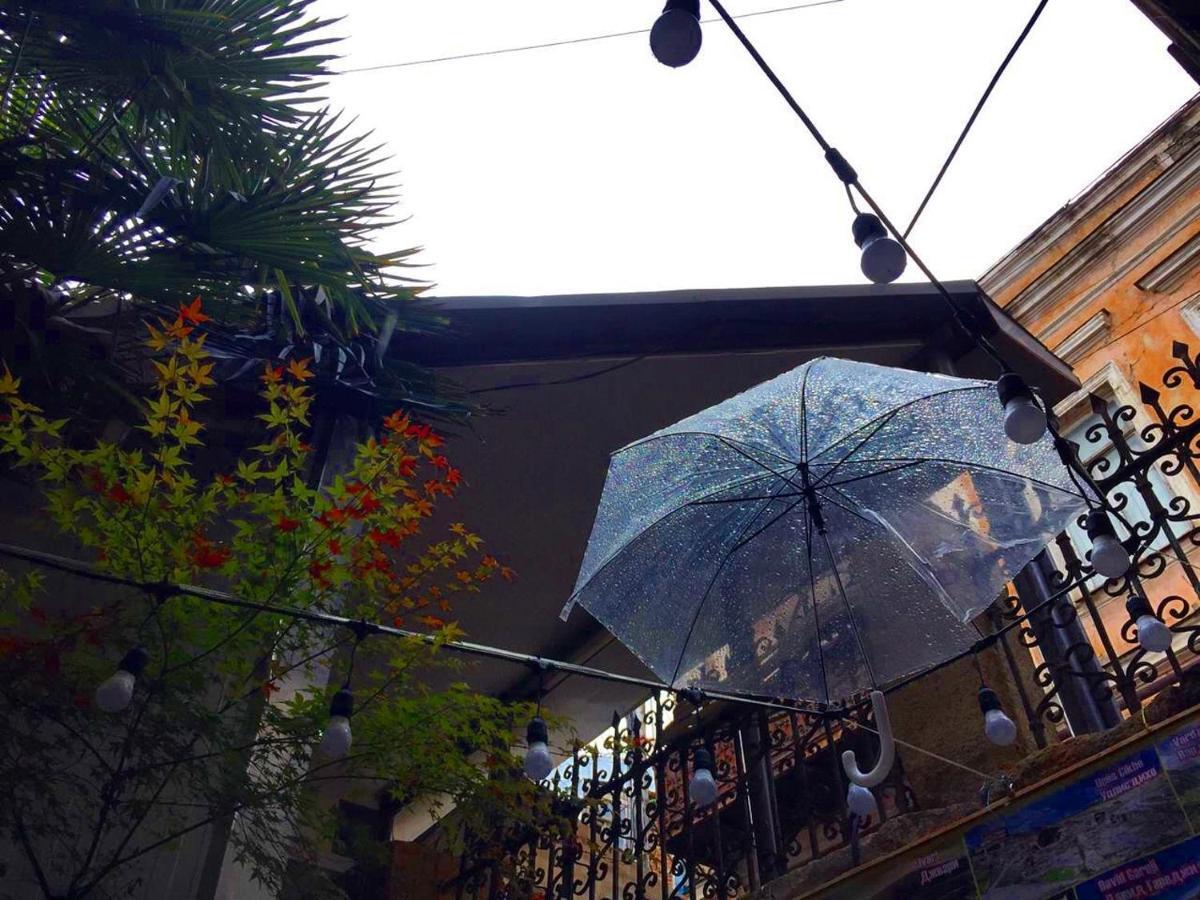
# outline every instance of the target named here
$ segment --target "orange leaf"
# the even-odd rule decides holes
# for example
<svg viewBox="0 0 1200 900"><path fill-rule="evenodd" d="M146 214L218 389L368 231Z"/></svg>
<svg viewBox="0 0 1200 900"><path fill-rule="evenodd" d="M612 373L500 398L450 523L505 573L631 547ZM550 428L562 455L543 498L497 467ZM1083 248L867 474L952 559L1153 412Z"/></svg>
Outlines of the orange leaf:
<svg viewBox="0 0 1200 900"><path fill-rule="evenodd" d="M311 359L305 359L297 359L289 361L287 365L287 371L297 380L303 382L315 377L309 368Z"/></svg>
<svg viewBox="0 0 1200 900"><path fill-rule="evenodd" d="M182 321L186 321L195 324L200 324L211 319L201 311L201 298L197 295L190 305L180 305L179 310L179 316Z"/></svg>

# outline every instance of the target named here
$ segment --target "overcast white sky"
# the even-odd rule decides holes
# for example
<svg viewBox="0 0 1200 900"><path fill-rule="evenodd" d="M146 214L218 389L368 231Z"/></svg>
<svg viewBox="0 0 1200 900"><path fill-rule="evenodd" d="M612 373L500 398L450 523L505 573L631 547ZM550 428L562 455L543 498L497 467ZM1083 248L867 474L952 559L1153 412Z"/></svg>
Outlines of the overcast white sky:
<svg viewBox="0 0 1200 900"><path fill-rule="evenodd" d="M412 218L380 237L381 249L420 245L437 295L554 293L862 282L844 193L802 126L723 25L705 24L703 51L690 67L670 71L652 58L645 35L521 53L336 77L328 94L388 146L403 185L401 214ZM1166 53L1167 40L1126 0L1052 0L989 104L912 238L941 278L975 278L1189 98L1197 87ZM864 183L896 220L907 222L991 74L1031 13L1036 0L844 0L831 5L746 19L742 26L831 141L854 163ZM341 16L343 67L375 65L650 27L662 0L318 0L319 12ZM789 5L788 0L726 0L734 14Z"/></svg>

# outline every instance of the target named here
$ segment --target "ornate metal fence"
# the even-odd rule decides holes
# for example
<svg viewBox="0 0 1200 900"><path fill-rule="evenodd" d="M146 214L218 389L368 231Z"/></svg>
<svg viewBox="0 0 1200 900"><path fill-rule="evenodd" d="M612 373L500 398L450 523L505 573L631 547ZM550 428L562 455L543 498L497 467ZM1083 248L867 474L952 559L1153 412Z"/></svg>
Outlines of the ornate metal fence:
<svg viewBox="0 0 1200 900"><path fill-rule="evenodd" d="M1039 743L1047 741L1046 727L1067 724L1076 732L1098 730L1116 725L1123 713L1138 712L1148 696L1180 676L1200 653L1200 578L1191 555L1200 547L1200 511L1195 510L1195 493L1200 486L1200 425L1194 404L1200 387L1200 361L1183 342L1175 342L1172 353L1177 362L1161 378L1164 391L1143 383L1139 385L1141 408L1128 404L1113 408L1101 396L1090 396L1091 419L1082 432L1083 440L1064 442L1059 451L1074 456L1119 513L1127 546L1134 550L1134 564L1125 578L1107 579L1097 576L1086 560L1087 542L1069 532L1059 535L1052 547L1014 584L1016 589L1001 601L999 617L1012 620L1036 609L1017 631L1016 641L1036 655L1035 682L1043 691L1027 708ZM1133 616L1126 610L1130 601L1143 600L1177 634L1173 648L1164 654L1150 654L1138 646Z"/></svg>
<svg viewBox="0 0 1200 900"><path fill-rule="evenodd" d="M868 758L875 752L868 704L849 709L840 717L726 707L697 728L668 728L676 700L662 693L643 708L644 718L614 716L612 733L601 746L579 747L552 777L552 786L566 799L561 811L569 824L556 835L524 834L501 849L464 856L459 876L441 885L446 896L514 900L521 898L627 900L737 896L771 881L782 873L854 844L839 754L849 748ZM1200 657L1200 578L1188 552L1200 548L1200 517L1190 493L1200 494L1200 421L1192 404L1200 388L1200 360L1181 342L1172 348L1178 364L1161 376L1166 392L1140 384L1141 410L1130 404L1113 409L1101 396L1090 397L1091 418L1080 427L1082 441L1060 440L1059 454L1077 461L1120 516L1134 563L1126 577L1106 580L1096 576L1087 559L1087 541L1065 532L1023 573L990 612L994 625L1021 621L1000 639L1036 741L1042 746L1068 726L1076 732L1112 728ZM1177 636L1174 647L1163 655L1140 649L1126 602L1132 598L1146 600ZM695 752L705 746L715 759L720 799L711 807L699 810L689 801L688 781ZM917 806L900 759L881 791L881 821L866 821L863 833Z"/></svg>
<svg viewBox="0 0 1200 900"><path fill-rule="evenodd" d="M868 758L873 752L869 729L873 727L869 703L849 710L839 719L795 713L725 707L700 728L667 728L677 700L661 693L644 708L644 719L614 717L612 733L599 746L577 747L572 757L551 776L551 783L563 796L577 798L577 808L563 810L576 818L568 837L530 834L500 855L464 857L461 875L442 886L447 896L502 899L586 897L590 900L633 900L637 898L734 897L770 881L784 871L847 846L855 838L845 805L846 787L839 754L849 748ZM704 746L713 754L719 798L712 806L701 810L689 801L688 784L696 751ZM881 789L880 819L863 822L862 834L870 832L889 817L913 808L916 800L905 783L903 765L898 763Z"/></svg>

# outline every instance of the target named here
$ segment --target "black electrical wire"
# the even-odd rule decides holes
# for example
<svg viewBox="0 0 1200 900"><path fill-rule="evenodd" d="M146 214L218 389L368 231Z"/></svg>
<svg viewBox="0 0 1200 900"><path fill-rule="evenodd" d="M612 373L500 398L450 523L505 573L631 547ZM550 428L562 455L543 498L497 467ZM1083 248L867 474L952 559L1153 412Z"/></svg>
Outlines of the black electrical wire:
<svg viewBox="0 0 1200 900"><path fill-rule="evenodd" d="M912 231L943 179L978 117L1007 68L1026 39L1050 0L1040 0L1032 15L992 77L948 155L904 232L902 237L907 238Z"/></svg>
<svg viewBox="0 0 1200 900"><path fill-rule="evenodd" d="M542 49L547 49L646 34L650 32L650 27L631 30L557 41L451 55L439 57L343 69L334 74L349 74L411 67L446 62L503 55ZM810 2L739 14L736 18L749 18L829 5L844 2L844 0L815 0ZM707 23L720 21L716 19L701 20Z"/></svg>
<svg viewBox="0 0 1200 900"><path fill-rule="evenodd" d="M895 226L885 212L861 183L857 173L837 149L833 147L739 26L720 0L709 0L732 32L804 125L824 153L826 160L837 176L848 189L854 188L918 267L948 306L955 321L967 336L996 362L1002 372L1010 371L1011 367L1004 358L978 330L970 327L963 319L962 314L949 291L915 251Z"/></svg>
<svg viewBox="0 0 1200 900"><path fill-rule="evenodd" d="M542 673L553 671L679 695L694 703L696 698L751 705L784 711L841 717L836 704L789 702L763 695L736 695L708 689L678 688L655 681L577 664L466 641L440 641L433 635L334 614L246 600L219 590L193 585L141 581L105 572L88 563L47 552L0 542L0 555L49 569L105 583L138 589L150 595L159 604L172 596L185 596L216 604L350 630L359 642L370 636L388 636L418 641L463 654L497 659L528 667ZM1085 576L1063 587L996 631L983 637L965 650L934 667L890 686L884 692L891 693L924 675L953 664L967 656L989 648L1032 615L1087 583Z"/></svg>

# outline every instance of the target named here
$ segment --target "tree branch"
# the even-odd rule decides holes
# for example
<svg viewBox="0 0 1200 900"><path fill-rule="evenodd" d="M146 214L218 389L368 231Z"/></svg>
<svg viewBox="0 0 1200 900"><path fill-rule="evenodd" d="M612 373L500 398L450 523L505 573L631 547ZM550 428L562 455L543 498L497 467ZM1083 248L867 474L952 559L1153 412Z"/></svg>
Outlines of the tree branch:
<svg viewBox="0 0 1200 900"><path fill-rule="evenodd" d="M55 896L51 889L26 829L20 811L19 803L14 802L13 814L18 839L34 871L35 876L47 900L52 900Z"/></svg>

